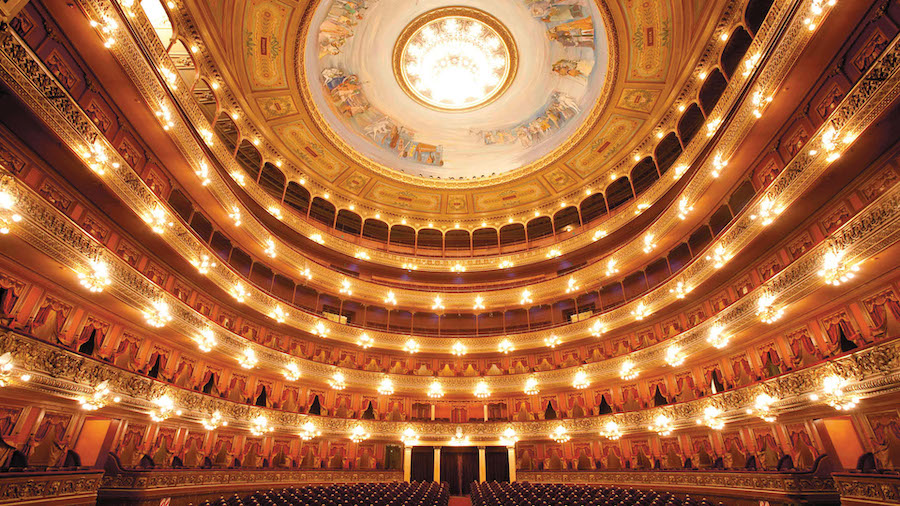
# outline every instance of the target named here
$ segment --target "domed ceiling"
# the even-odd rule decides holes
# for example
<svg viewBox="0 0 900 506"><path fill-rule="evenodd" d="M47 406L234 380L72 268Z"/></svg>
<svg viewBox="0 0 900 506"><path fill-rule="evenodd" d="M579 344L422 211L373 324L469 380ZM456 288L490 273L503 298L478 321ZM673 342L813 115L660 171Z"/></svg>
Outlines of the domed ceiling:
<svg viewBox="0 0 900 506"><path fill-rule="evenodd" d="M306 96L322 125L362 164L370 161L411 174L448 178L495 174L536 163L553 152L570 137L583 135L586 119L600 104L609 61L606 25L597 5L587 0L557 2L521 0L469 1L448 8L444 0L406 2L333 0L321 2L313 15L299 64ZM467 95L454 102L455 93ZM425 92L415 92L417 83Z"/></svg>
<svg viewBox="0 0 900 506"><path fill-rule="evenodd" d="M339 208L354 208L364 217L417 218L479 223L495 214L503 221L514 211L530 215L536 208L584 198L584 188L604 189L613 174L627 172L637 151L652 151L659 133L671 129L679 92L689 80L721 8L703 0L623 1L579 0L364 0L328 0L292 2L252 0L245 2L191 2L206 15L198 17L200 33L226 42L213 55L232 94L224 108L241 110L240 131L258 145L264 160L278 163L287 180L302 181L313 196L324 196ZM457 16L457 32L447 31L446 21ZM447 95L465 94L455 106ZM477 21L482 28L475 37L470 26ZM422 58L411 61L409 47ZM444 94L430 104L431 93ZM434 41L423 38L432 29ZM501 42L488 48L491 37Z"/></svg>

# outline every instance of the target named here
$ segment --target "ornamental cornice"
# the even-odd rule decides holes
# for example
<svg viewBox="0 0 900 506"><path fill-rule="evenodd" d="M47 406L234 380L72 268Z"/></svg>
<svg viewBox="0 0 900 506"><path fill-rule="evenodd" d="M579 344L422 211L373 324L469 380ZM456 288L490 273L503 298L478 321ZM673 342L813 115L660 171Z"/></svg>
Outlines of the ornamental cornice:
<svg viewBox="0 0 900 506"><path fill-rule="evenodd" d="M190 123L177 122L170 130L173 139L196 171L209 152L230 174L243 171L229 151L219 141L205 147L194 130L213 132L212 128L183 83L174 90L168 88L160 79L155 69L147 64L144 55L129 39L118 43L111 49L151 107L155 104L168 104L170 99L176 101ZM548 250L555 248L571 250L583 247L593 242L593 231L588 231L556 245L525 252L472 259L460 258L449 259L412 257L363 247L330 235L327 239L329 248L352 257L357 251L364 250L370 255L369 261L401 268L404 263L414 262L420 269L446 272L458 262L470 271L493 269L499 259L509 259L520 265L545 260ZM802 22L802 16L796 14L791 20L790 40L783 39L770 58L762 63L769 69L761 73L767 88L774 90L791 67L811 35ZM734 133L714 137L716 142L728 144L718 151L731 152L746 134L756 119L752 112L755 107L747 103L744 90L754 78L737 75L732 79L710 117L723 117L741 98L745 99L739 128L726 125L728 131L740 130ZM266 228L244 207L220 174L211 172L208 188L225 209L237 208L241 211L243 228L254 236L261 246L271 236ZM675 179L663 178L638 200L629 204L599 227L608 233L628 223L638 212L638 205L656 201L676 183ZM169 58L145 16L139 15L125 20L159 66ZM749 48L748 54L760 53L776 41L775 21L785 22L787 9L780 9L775 5ZM334 275L332 271L300 255L277 237L273 237L279 250L279 256L301 270L308 267L313 270L314 278ZM701 135L696 137L673 165L689 167L696 162L710 140ZM308 223L289 210L283 213L282 222L307 237L324 232L320 227ZM273 206L281 208L281 204L266 193L256 184L249 184L243 189L265 209ZM115 17L118 12L103 0L86 1L85 10ZM671 212L664 225L653 231L655 237L662 237L675 224L681 221ZM639 257L643 246L636 239L624 253L629 259ZM375 285L371 294L377 300L383 296L384 287ZM621 173L623 165L612 169L599 180L608 181L608 174ZM712 179L707 177L695 184L705 189ZM445 230L454 229L455 219L443 224ZM690 193L695 198L704 192L695 187ZM469 300L458 306L467 308ZM370 294L360 289L357 294ZM441 222L429 218L424 221ZM701 83L692 83L698 89ZM557 282L556 292L562 284ZM507 215L499 221L506 222Z"/></svg>
<svg viewBox="0 0 900 506"><path fill-rule="evenodd" d="M10 86L36 110L42 111L54 129L73 146L79 146L84 137L98 139L97 133L67 94L50 91L59 89L58 84L7 30L0 39L8 59L2 60L9 77ZM860 133L889 104L898 84L895 72L898 65L898 43L895 39L876 63L845 98L830 119L810 141L810 145L816 145L826 131L840 128L840 136L847 132ZM786 205L798 197L829 165L824 154L813 155L804 150L781 173L766 194ZM521 349L543 346L543 338L553 333L565 341L585 336L596 319L601 317L609 330L630 323L636 301L597 317L551 330L529 333L528 337L518 336L516 345ZM681 279L697 284L708 278L716 270L701 256L677 276L641 299L648 307L659 308L675 299L669 291ZM132 170L122 167L120 177L105 179L111 184L115 184L119 194L146 205L136 210L139 214L146 213L159 202ZM749 205L725 233L719 243L726 245L732 254L751 241L751 233L761 231L763 226L748 216L755 205ZM174 248L187 258L196 258L206 247L185 226L176 226L165 234ZM247 304L265 313L279 302L250 285ZM369 331L380 347L401 349L408 336ZM468 339L471 353L494 352L503 335L490 338ZM241 279L223 267L210 272L209 277L227 290ZM444 353L454 339L421 338L421 351ZM326 322L333 331L331 337L353 343L361 330ZM302 313L291 316L290 324L302 329L309 329L322 320L312 314ZM32 80L20 82L16 78L24 78L20 71L32 76Z"/></svg>
<svg viewBox="0 0 900 506"><path fill-rule="evenodd" d="M36 339L5 330L0 332L0 350L11 350L16 364L21 364L32 374L32 379L18 387L74 400L90 394L92 386L107 380L113 393L123 398L116 408L146 414L155 409L151 401L165 394L171 397L183 414L176 419L199 422L218 410L232 428L247 428L252 417L264 412L276 433L294 434L304 422L311 421L327 436L345 437L357 425L361 425L376 439L398 439L405 428L412 426L424 440L439 440L451 437L460 425L464 425L466 434L476 440L494 439L508 427L512 427L521 440L544 440L552 429L561 424L575 437L595 437L609 420L615 420L626 435L647 432L647 427L658 414L663 413L672 418L675 430L696 427L694 420L702 416L704 408L712 404L724 410L723 418L728 424L754 418L745 411L762 392L780 399L772 408L777 417L809 407L808 394L820 390L822 377L837 372L854 383L847 391L863 397L900 391L900 340L887 341L835 360L785 374L767 381L693 401L638 411L592 417L521 422L484 422L463 424L442 422L393 422L311 416L251 406L172 386L69 351Z"/></svg>
<svg viewBox="0 0 900 506"><path fill-rule="evenodd" d="M250 485L262 488L302 484L343 483L385 483L403 481L403 471L375 470L369 471L353 470L279 469L192 469L188 470L167 469L159 470L126 471L116 474L104 474L102 484L105 493L118 489L131 491L135 490L190 488L201 486L226 485L231 486Z"/></svg>

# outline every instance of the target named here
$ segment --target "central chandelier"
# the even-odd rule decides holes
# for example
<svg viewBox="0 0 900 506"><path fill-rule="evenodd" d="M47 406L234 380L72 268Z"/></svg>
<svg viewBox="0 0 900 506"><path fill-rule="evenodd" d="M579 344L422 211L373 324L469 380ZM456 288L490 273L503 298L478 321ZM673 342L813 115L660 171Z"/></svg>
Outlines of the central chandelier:
<svg viewBox="0 0 900 506"><path fill-rule="evenodd" d="M510 84L517 68L517 50L510 34L496 18L480 10L467 7L446 7L427 12L413 21L406 27L395 45L393 60L394 73L400 85L411 98L430 108L448 111L468 110L485 105L500 95Z"/></svg>

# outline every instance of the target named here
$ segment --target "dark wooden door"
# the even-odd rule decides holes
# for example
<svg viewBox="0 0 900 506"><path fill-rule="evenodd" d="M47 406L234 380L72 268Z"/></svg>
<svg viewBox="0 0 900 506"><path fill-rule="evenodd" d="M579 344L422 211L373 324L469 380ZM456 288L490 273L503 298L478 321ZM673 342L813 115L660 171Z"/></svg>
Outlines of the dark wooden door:
<svg viewBox="0 0 900 506"><path fill-rule="evenodd" d="M477 448L473 447L456 448L450 447L443 447L441 453L441 481L449 483L450 495L468 495L470 490L470 484L478 478L478 457Z"/></svg>

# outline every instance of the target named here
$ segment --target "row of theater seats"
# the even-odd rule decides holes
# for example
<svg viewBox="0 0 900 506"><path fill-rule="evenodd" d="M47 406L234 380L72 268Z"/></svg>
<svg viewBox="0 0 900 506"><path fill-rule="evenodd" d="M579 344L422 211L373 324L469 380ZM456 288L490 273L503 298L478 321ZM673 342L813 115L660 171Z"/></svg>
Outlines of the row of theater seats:
<svg viewBox="0 0 900 506"><path fill-rule="evenodd" d="M472 506L710 506L714 504L706 499L696 500L690 498L680 499L669 493L616 487L594 487L585 485L535 484L524 482L505 483L491 482L483 483L472 483L471 494Z"/></svg>
<svg viewBox="0 0 900 506"><path fill-rule="evenodd" d="M235 495L228 499L222 498L215 501L206 501L200 506L449 506L449 488L447 484L419 482L394 482L392 483L367 483L314 486L257 492L242 499Z"/></svg>

